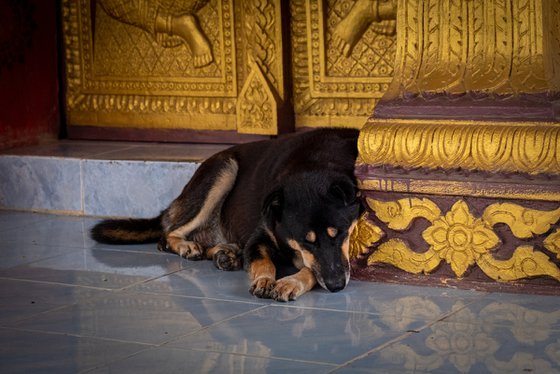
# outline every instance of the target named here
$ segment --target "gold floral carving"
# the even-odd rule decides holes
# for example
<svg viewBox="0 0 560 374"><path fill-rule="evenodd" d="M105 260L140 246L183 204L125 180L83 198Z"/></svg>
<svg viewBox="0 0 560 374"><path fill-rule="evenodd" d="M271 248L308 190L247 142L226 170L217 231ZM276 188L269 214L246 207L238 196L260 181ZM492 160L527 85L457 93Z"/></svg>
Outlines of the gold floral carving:
<svg viewBox="0 0 560 374"><path fill-rule="evenodd" d="M532 174L543 173L560 174L560 123L518 123L498 122L491 125L487 123L483 124L471 121L446 121L442 123L436 121L408 120L376 120L366 124L361 132L358 144L359 152L359 162L374 165L386 164L407 167L414 167L437 168L435 167L473 169L500 172L514 172L519 171Z"/></svg>
<svg viewBox="0 0 560 374"><path fill-rule="evenodd" d="M547 275L560 281L560 270L555 264L551 262L549 257L543 253L534 251L533 246L520 246L515 251L512 257L507 260L497 260L488 253L483 254L477 261L477 265L488 275L494 279L500 281L511 281L519 279L528 278L544 275Z"/></svg>
<svg viewBox="0 0 560 374"><path fill-rule="evenodd" d="M285 97L284 90L282 28L281 2L277 0L256 0L243 2L243 33L247 52L244 57L245 61L244 65L249 67L249 74L246 79L238 99L236 113L237 131L241 133L268 135L276 135L278 131L278 113Z"/></svg>
<svg viewBox="0 0 560 374"><path fill-rule="evenodd" d="M560 218L560 208L552 211L545 212L527 208L511 203L504 203L500 204L494 204L485 209L482 219L492 226L498 223L504 223L508 225L516 237L521 238L531 238L535 234L540 235L545 233L550 229L551 225L557 222Z"/></svg>
<svg viewBox="0 0 560 374"><path fill-rule="evenodd" d="M391 239L380 245L376 251L368 257L368 266L380 262L389 264L399 268L409 273L417 274L422 273L429 273L435 269L441 262L441 259L435 251L431 250L421 253L414 252L402 239Z"/></svg>
<svg viewBox="0 0 560 374"><path fill-rule="evenodd" d="M380 240L384 236L384 232L377 226L367 220L367 213L364 213L359 219L350 236L350 245L349 254L350 258L355 258L366 253L369 247L373 245Z"/></svg>
<svg viewBox="0 0 560 374"><path fill-rule="evenodd" d="M368 264L387 263L410 273L430 273L445 259L457 277L463 277L469 268L475 264L489 277L498 281L509 281L538 276L549 276L560 281L560 270L545 253L536 251L532 246L525 245L517 248L509 260L498 260L492 255L492 251L498 248L501 242L492 227L498 223L505 223L510 227L514 236L525 239L546 233L560 218L560 209L549 211L539 211L508 203L504 204L500 203L489 205L480 218L476 218L471 212L466 202L462 200L457 201L446 214L442 215L436 205L428 199L401 199L390 203L368 198L367 202L377 217L390 228L397 231L407 230L414 219L426 218L432 224L422 233L422 237L430 246L427 251L421 253L413 251L402 239L391 239L379 245L368 258ZM558 230L544 240L545 248L558 255L559 239L560 235Z"/></svg>
<svg viewBox="0 0 560 374"><path fill-rule="evenodd" d="M430 249L437 253L439 257L447 262L458 277L462 277L470 266L479 260L481 256L496 247L500 242L496 234L492 231L490 227L481 220L472 216L467 205L464 201L458 201L445 216L440 217L433 221L433 225L424 231L422 235L425 241L431 245Z"/></svg>
<svg viewBox="0 0 560 374"><path fill-rule="evenodd" d="M559 260L560 258L560 229L557 229L557 230L546 238L543 243L546 249L554 253Z"/></svg>
<svg viewBox="0 0 560 374"><path fill-rule="evenodd" d="M243 133L264 134L268 134L272 135L277 133L277 104L271 88L258 65L253 63L253 68L240 94L237 105L237 118L238 132Z"/></svg>
<svg viewBox="0 0 560 374"><path fill-rule="evenodd" d="M390 24L382 20L381 16L376 17L376 22L355 15L359 8L357 3L369 3L367 10L373 10L382 2L372 1L368 2L347 0L291 0L290 5L292 18L291 23L292 58L294 108L296 119L296 127L314 127L331 125L361 127L387 89L392 79L396 37ZM389 12L383 15L384 19L395 18L396 14ZM392 1L383 4L389 4L392 10ZM362 22L369 22L366 26Z"/></svg>
<svg viewBox="0 0 560 374"><path fill-rule="evenodd" d="M396 201L383 201L367 198L366 201L370 208L375 212L377 217L383 222L387 224L390 229L399 230L406 230L414 219L422 217L432 222L441 214L439 207L428 199L421 199L417 198L403 199Z"/></svg>

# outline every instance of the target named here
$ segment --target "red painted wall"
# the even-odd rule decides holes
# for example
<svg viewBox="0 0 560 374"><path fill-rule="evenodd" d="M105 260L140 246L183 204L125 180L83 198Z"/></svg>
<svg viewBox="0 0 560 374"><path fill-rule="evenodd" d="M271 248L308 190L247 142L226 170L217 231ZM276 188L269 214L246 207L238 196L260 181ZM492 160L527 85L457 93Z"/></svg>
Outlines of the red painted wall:
<svg viewBox="0 0 560 374"><path fill-rule="evenodd" d="M56 139L59 131L60 119L58 92L57 53L57 0L0 0L0 149L23 145L33 144L48 140Z"/></svg>

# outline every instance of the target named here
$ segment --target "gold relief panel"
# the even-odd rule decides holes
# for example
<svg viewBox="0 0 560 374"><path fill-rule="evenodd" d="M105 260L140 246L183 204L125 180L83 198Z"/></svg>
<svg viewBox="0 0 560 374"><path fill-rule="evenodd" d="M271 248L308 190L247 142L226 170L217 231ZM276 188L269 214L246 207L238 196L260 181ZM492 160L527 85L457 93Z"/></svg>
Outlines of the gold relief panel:
<svg viewBox="0 0 560 374"><path fill-rule="evenodd" d="M443 212L431 199L410 197L392 201L383 201L372 198L366 198L366 202L373 215L386 226L386 230L395 232L390 239L380 242L385 233L364 215L357 227L375 227L375 231L361 231L362 235L352 235L354 249L352 253L354 257L370 252L368 247L376 246L368 256L367 265L386 263L412 274L433 273L444 260L457 278L464 278L473 266L479 267L487 276L496 281L511 281L542 276L546 276L560 281L560 268L557 262L560 244L558 230L552 231L551 226L560 222L560 208L553 210L538 210L511 203L495 203L487 206L480 217L476 217L467 203L462 199L455 202L448 212ZM502 240L494 230L496 224L506 224L514 238L525 240L544 237L536 246L528 244L517 245L508 259L501 258L499 252L503 245ZM427 220L430 225L421 233L421 237L428 246L428 250L417 252L409 246L406 233L414 221L421 218ZM537 249L544 246L553 256L549 256L546 252ZM506 240L511 243L512 238Z"/></svg>
<svg viewBox="0 0 560 374"><path fill-rule="evenodd" d="M387 89L392 79L396 45L396 1L309 0L291 0L292 22L291 26L294 103L296 118L296 127L306 127L338 125L361 127L368 116L372 113L375 105Z"/></svg>
<svg viewBox="0 0 560 374"><path fill-rule="evenodd" d="M212 130L238 130L236 110L239 105L237 96L246 84L255 84L247 81L256 66L269 89L267 100L274 100L275 106L284 99L284 85L280 2L275 0L260 2L251 1L238 3L231 0L182 1L172 0L137 1L111 0L63 0L62 7L67 73L67 110L70 124L116 127ZM266 117L274 116L266 129L260 129L257 133L275 134L277 130L276 113L271 111ZM256 104L245 99L244 106ZM244 132L255 133L246 127Z"/></svg>
<svg viewBox="0 0 560 374"><path fill-rule="evenodd" d="M468 92L478 92L500 94L538 93L556 91L560 88L560 55L558 48L560 41L560 2L551 0L470 1L426 0L399 0L397 20L398 37L395 68L395 79L392 83L386 98L394 98L404 94L444 93L457 94Z"/></svg>

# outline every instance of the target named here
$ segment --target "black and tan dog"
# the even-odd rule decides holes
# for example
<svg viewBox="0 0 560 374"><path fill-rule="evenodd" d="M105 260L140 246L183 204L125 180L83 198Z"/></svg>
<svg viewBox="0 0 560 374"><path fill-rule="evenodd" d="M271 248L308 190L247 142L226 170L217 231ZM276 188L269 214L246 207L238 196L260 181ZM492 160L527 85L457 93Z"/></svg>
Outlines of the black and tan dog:
<svg viewBox="0 0 560 374"><path fill-rule="evenodd" d="M173 252L189 259L211 259L218 268L224 270L239 270L244 265L250 276L250 291L254 296L282 301L293 300L314 287L316 283L333 292L341 290L347 285L350 275L349 252L349 233L359 213L353 169L357 153L356 144L359 131L347 129L322 129L271 140L239 145L218 153L201 164L178 198L155 219L126 219L102 221L92 229L92 238L102 243L142 243L159 241L158 249ZM298 272L277 280L277 268L287 263L294 264Z"/></svg>

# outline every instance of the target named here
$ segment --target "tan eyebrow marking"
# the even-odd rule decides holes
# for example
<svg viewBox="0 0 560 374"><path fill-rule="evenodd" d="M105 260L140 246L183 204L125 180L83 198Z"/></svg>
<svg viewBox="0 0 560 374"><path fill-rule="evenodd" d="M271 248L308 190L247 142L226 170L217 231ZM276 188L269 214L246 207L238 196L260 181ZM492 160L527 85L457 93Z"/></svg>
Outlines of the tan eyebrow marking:
<svg viewBox="0 0 560 374"><path fill-rule="evenodd" d="M309 242L314 243L316 240L316 233L313 231L309 231L306 235L306 240Z"/></svg>
<svg viewBox="0 0 560 374"><path fill-rule="evenodd" d="M332 238L336 237L337 233L338 235L338 230L336 228L332 227L328 227L327 230L328 235Z"/></svg>

